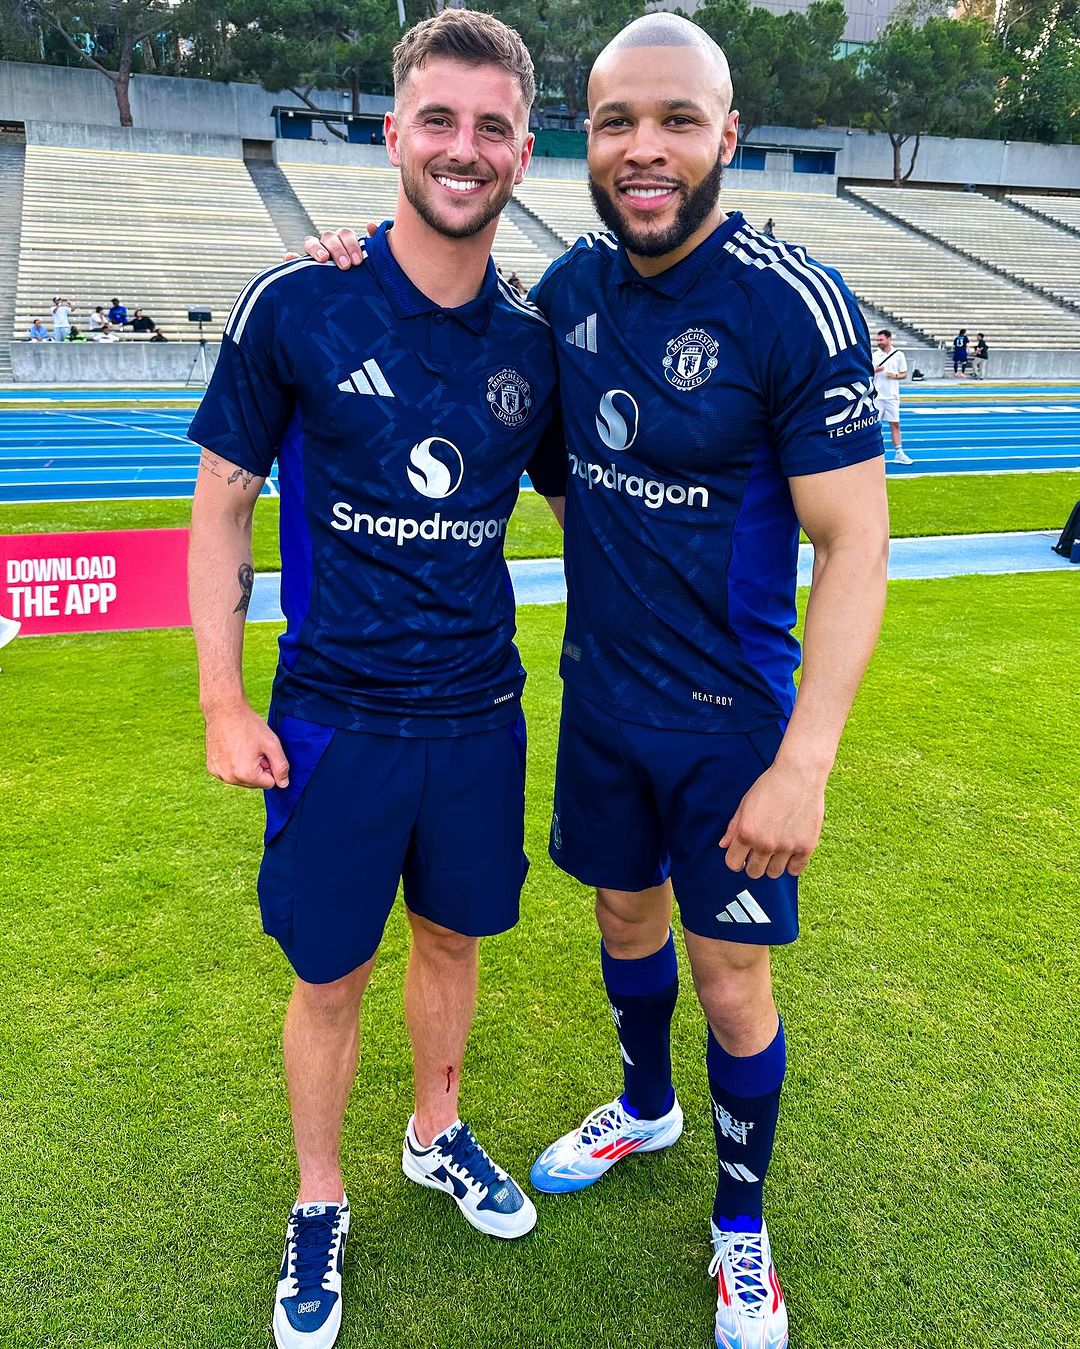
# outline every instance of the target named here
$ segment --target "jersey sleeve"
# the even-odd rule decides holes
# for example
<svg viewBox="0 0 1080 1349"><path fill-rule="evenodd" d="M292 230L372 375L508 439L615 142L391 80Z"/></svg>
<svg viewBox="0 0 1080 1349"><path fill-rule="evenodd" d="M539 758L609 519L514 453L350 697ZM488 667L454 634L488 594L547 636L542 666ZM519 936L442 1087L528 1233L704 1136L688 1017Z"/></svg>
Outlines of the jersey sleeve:
<svg viewBox="0 0 1080 1349"><path fill-rule="evenodd" d="M557 392L552 394L552 402L554 411L527 465L527 472L535 490L546 497L556 497L565 496L567 479L567 455L562 416L559 408Z"/></svg>
<svg viewBox="0 0 1080 1349"><path fill-rule="evenodd" d="M272 283L273 273L256 277L240 294L227 323L214 372L198 410L188 430L189 439L259 477L268 476L295 408L289 341L290 325L279 313L280 303Z"/></svg>
<svg viewBox="0 0 1080 1349"><path fill-rule="evenodd" d="M830 471L884 454L875 395L875 379L868 332L856 301L836 272L818 266L810 303L789 302L783 314L769 313L775 325L772 344L768 342L764 378L774 442L785 476L792 477Z"/></svg>

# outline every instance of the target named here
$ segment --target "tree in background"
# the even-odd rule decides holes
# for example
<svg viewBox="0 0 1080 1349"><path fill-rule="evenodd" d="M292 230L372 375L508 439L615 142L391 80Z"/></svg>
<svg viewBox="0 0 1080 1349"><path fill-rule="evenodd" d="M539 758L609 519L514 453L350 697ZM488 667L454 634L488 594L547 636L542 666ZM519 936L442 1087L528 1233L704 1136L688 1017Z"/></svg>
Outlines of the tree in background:
<svg viewBox="0 0 1080 1349"><path fill-rule="evenodd" d="M139 48L146 43L149 55L146 65L154 66L152 39L164 37L173 27L175 13L166 0L16 0L17 13L28 30L36 29L56 35L77 60L102 74L114 88L121 126L133 126L130 104L130 77L144 61Z"/></svg>
<svg viewBox="0 0 1080 1349"><path fill-rule="evenodd" d="M563 101L570 116L575 118L586 110L588 74L598 53L622 27L645 12L644 0L494 0L483 6L519 32L529 49L535 65L540 99L547 102Z"/></svg>
<svg viewBox="0 0 1080 1349"><path fill-rule="evenodd" d="M391 0L183 0L177 11L177 22L191 38L187 73L198 73L214 79L258 82L270 92L288 90L309 107L316 107L311 95L315 88L350 90L352 113L360 112L360 90L379 92L391 88L391 51L400 33L396 7Z"/></svg>
<svg viewBox="0 0 1080 1349"><path fill-rule="evenodd" d="M863 49L861 56L861 96L867 124L886 131L893 151L893 186L900 187L911 178L923 134L977 135L985 131L993 114L1003 61L988 25L980 19L952 19L932 17L920 25L907 18L890 24L880 38ZM908 141L914 141L906 172L902 167L902 149Z"/></svg>
<svg viewBox="0 0 1080 1349"><path fill-rule="evenodd" d="M806 11L778 15L747 0L706 0L692 18L724 48L732 71L735 106L740 114L741 140L748 141L754 129L764 125L812 126L846 121L858 83L854 59L836 57L847 21L843 0L813 0Z"/></svg>
<svg viewBox="0 0 1080 1349"><path fill-rule="evenodd" d="M1007 72L1000 94L999 128L1002 134L1020 139L1050 142L1080 142L1080 0L1055 0L1024 4L1014 0L1003 5L998 18L997 31Z"/></svg>

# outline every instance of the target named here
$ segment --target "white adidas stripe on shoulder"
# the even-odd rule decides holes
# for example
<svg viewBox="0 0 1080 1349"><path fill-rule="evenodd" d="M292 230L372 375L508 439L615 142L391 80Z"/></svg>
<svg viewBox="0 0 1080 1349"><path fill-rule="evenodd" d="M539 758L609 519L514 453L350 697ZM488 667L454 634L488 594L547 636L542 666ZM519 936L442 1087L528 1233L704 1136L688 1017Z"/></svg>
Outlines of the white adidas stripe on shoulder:
<svg viewBox="0 0 1080 1349"><path fill-rule="evenodd" d="M618 242L610 231L603 230L588 231L581 236L580 242L584 242L589 249L597 245L603 245L616 252L618 248Z"/></svg>
<svg viewBox="0 0 1080 1349"><path fill-rule="evenodd" d="M847 340L841 340L841 348L855 344L857 340L846 301L838 285L825 269L808 259L803 248L772 239L751 228L743 227L736 236L762 254L795 270L807 279L823 302L836 331Z"/></svg>
<svg viewBox="0 0 1080 1349"><path fill-rule="evenodd" d="M540 309L530 301L522 297L506 282L498 276L498 283L501 294L515 309L529 317L549 327L549 322Z"/></svg>
<svg viewBox="0 0 1080 1349"><path fill-rule="evenodd" d="M768 270L782 279L800 295L810 312L831 357L858 342L845 299L832 277L806 259L805 253L746 228L738 230L724 245L725 250L745 264L761 270Z"/></svg>
<svg viewBox="0 0 1080 1349"><path fill-rule="evenodd" d="M309 257L304 257L290 262L279 264L258 274L242 290L231 311L225 326L225 333L238 343L255 304L262 292L276 280L306 267L324 265Z"/></svg>

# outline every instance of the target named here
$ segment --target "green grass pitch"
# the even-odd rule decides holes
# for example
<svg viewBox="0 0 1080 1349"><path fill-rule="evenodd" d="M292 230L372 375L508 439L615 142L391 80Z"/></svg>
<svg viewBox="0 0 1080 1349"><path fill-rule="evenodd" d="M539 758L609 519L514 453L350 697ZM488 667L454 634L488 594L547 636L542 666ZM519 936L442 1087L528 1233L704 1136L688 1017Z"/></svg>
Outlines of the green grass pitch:
<svg viewBox="0 0 1080 1349"><path fill-rule="evenodd" d="M888 481L892 536L899 537L1061 528L1080 493L1080 472L1028 474L938 476ZM0 533L53 532L72 530L169 527L186 526L190 519L190 502L182 500L55 503L0 506ZM554 557L562 550L559 532L544 501L531 493L523 493L509 524L506 546L508 558ZM256 570L277 570L280 565L277 535L278 500L261 497L255 512L253 551Z"/></svg>
<svg viewBox="0 0 1080 1349"><path fill-rule="evenodd" d="M1071 1344L1080 1332L1076 992L1080 949L1076 885L1078 704L1076 575L894 583L883 640L855 709L829 793L826 835L803 883L801 941L776 955L776 976L792 1061L767 1199L774 1245L791 1307L793 1349L981 1349ZM262 1349L294 1180L278 1040L290 975L275 945L260 934L253 886L261 824L260 799L205 777L189 632L21 640L3 653L0 866L0 992L0 1194L0 1344L5 1349ZM673 1055L688 1131L671 1152L625 1162L591 1192L539 1201L539 1229L520 1243L499 1243L469 1230L447 1199L409 1184L400 1173L400 1137L411 1106L409 1060L400 1000L406 925L395 913L365 1005L363 1059L343 1146L355 1222L346 1261L344 1349L707 1349L714 1303L705 1270L713 1155L703 1064L704 1028L685 974ZM484 946L480 1008L466 1069L466 1111L484 1141L523 1180L537 1149L617 1090L619 1061L601 986L590 898L544 858L557 722L560 607L521 611L530 734L529 876L520 928ZM248 633L248 687L257 705L267 697L276 631L264 624Z"/></svg>

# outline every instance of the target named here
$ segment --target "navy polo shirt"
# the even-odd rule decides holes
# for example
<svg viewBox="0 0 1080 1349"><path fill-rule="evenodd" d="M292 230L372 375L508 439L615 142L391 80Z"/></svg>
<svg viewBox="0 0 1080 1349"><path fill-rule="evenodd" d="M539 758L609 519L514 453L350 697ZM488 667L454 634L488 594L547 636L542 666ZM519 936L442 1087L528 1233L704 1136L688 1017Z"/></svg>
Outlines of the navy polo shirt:
<svg viewBox="0 0 1080 1349"><path fill-rule="evenodd" d="M549 268L531 296L550 319L557 348L569 468L566 521L567 623L560 671L568 686L620 719L672 729L742 732L787 719L792 709L799 647L793 635L799 529L787 479L834 470L882 454L868 334L857 304L838 274L794 247L758 233L736 212L690 255L655 277L640 276L612 234L589 234Z"/></svg>
<svg viewBox="0 0 1080 1349"><path fill-rule="evenodd" d="M281 500L282 605L286 619L274 692L275 707L311 722L394 734L445 736L487 729L514 720L525 675L514 643L514 599L503 554L504 537L524 469L545 495L563 494L566 459L557 412L555 363L548 323L538 311L502 283L490 261L479 296L459 308L443 309L417 290L396 262L388 243L389 222L368 242L366 264L349 271L303 259L271 268L248 283L230 314L213 378L189 431L190 438L250 473L265 477L277 459Z"/></svg>

